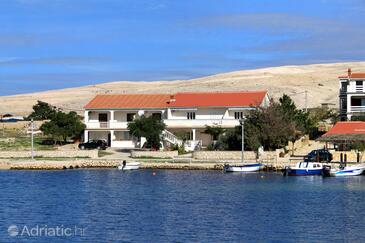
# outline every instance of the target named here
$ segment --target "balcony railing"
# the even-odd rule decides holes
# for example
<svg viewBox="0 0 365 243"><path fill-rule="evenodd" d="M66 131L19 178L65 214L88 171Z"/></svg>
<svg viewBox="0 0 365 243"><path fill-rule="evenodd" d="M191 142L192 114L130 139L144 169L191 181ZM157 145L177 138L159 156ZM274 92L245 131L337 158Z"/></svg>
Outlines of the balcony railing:
<svg viewBox="0 0 365 243"><path fill-rule="evenodd" d="M365 112L365 106L351 106L351 112Z"/></svg>
<svg viewBox="0 0 365 243"><path fill-rule="evenodd" d="M90 122L86 122L86 127L89 129L108 129L113 128L126 129L128 124L128 122L114 122L116 121L110 122L111 121L107 122L89 121Z"/></svg>
<svg viewBox="0 0 365 243"><path fill-rule="evenodd" d="M186 119L167 119L162 121L168 126L166 127L177 127L182 128L186 127L187 128L194 127L198 128L200 127L204 127L207 125L212 126L233 127L239 125L239 120L233 119L190 119L192 120ZM90 122L86 122L86 125L87 129L127 129L128 125L128 122L111 121L107 122L89 121Z"/></svg>
<svg viewBox="0 0 365 243"><path fill-rule="evenodd" d="M212 126L233 127L239 125L239 120L233 119L166 119L168 120L164 120L164 122L167 126L168 127L204 127L207 125Z"/></svg>

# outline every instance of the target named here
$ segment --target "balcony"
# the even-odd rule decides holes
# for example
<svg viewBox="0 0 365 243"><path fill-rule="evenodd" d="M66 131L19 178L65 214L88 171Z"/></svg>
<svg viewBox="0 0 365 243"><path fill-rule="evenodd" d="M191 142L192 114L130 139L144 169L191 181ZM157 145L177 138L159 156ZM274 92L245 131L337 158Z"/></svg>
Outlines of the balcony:
<svg viewBox="0 0 365 243"><path fill-rule="evenodd" d="M192 120L186 119L168 119L163 120L167 127L174 128L203 128L207 125L211 126L234 127L240 125L239 120L231 119L190 119ZM127 129L128 122L111 121L108 122L90 121L86 123L86 128L89 129Z"/></svg>
<svg viewBox="0 0 365 243"><path fill-rule="evenodd" d="M350 112L364 112L365 114L365 106L351 106L351 108Z"/></svg>
<svg viewBox="0 0 365 243"><path fill-rule="evenodd" d="M203 128L208 125L209 126L233 127L240 125L239 120L231 119L170 119L168 120L164 120L164 123L168 126L166 127L175 128Z"/></svg>
<svg viewBox="0 0 365 243"><path fill-rule="evenodd" d="M127 129L128 122L118 122L114 121L104 122L92 121L88 121L90 122L86 122L86 124L85 124L87 129Z"/></svg>

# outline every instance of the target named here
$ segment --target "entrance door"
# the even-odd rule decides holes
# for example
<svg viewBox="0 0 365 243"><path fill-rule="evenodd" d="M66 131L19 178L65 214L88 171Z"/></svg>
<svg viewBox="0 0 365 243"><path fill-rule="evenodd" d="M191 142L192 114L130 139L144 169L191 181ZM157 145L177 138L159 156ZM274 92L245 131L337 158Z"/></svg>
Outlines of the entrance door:
<svg viewBox="0 0 365 243"><path fill-rule="evenodd" d="M111 145L111 135L112 134L108 133L108 141L107 141L109 148Z"/></svg>

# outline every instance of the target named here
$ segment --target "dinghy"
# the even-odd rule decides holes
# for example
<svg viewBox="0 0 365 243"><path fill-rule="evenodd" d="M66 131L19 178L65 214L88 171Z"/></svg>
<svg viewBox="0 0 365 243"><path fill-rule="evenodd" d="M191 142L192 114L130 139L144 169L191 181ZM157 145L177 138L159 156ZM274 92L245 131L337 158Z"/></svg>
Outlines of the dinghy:
<svg viewBox="0 0 365 243"><path fill-rule="evenodd" d="M122 171L131 170L138 170L140 166L140 163L138 162L129 162L127 163L126 161L122 161L124 162L120 165L118 167L119 170L124 170Z"/></svg>
<svg viewBox="0 0 365 243"><path fill-rule="evenodd" d="M263 164L257 163L255 164L250 164L234 166L228 165L229 164L224 165L224 172L256 172L260 170L263 166Z"/></svg>
<svg viewBox="0 0 365 243"><path fill-rule="evenodd" d="M365 170L365 165L355 165L353 166L347 166L340 168L331 168L330 166L326 166L324 169L324 175L327 176L357 176L363 174Z"/></svg>

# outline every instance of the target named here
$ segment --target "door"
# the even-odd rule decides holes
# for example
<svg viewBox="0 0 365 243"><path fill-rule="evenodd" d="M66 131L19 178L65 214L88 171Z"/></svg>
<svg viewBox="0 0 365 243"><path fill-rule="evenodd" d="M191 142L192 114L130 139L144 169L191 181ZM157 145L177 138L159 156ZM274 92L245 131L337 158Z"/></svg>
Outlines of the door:
<svg viewBox="0 0 365 243"><path fill-rule="evenodd" d="M107 143L110 148L111 146L111 135L112 134L108 133L108 139Z"/></svg>

